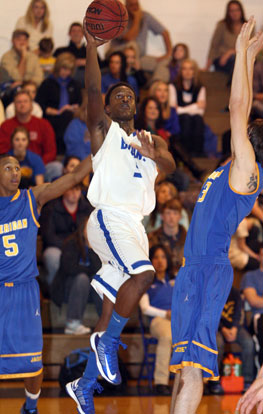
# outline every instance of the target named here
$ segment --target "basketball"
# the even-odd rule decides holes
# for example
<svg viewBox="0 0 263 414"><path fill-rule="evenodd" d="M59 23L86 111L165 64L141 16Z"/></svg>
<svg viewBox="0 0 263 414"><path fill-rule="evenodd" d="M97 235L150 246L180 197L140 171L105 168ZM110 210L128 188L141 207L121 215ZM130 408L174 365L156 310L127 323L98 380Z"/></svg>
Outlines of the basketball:
<svg viewBox="0 0 263 414"><path fill-rule="evenodd" d="M87 9L86 14L86 27L89 33L93 36L99 39L106 40L111 40L120 35L126 27L128 23L128 13L126 7L118 0L94 0Z"/></svg>

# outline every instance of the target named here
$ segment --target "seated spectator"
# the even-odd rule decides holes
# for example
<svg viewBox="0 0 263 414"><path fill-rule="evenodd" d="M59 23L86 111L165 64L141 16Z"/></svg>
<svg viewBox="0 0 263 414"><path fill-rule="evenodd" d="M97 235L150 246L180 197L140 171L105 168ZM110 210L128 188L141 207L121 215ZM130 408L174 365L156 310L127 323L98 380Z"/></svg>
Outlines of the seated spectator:
<svg viewBox="0 0 263 414"><path fill-rule="evenodd" d="M35 100L36 95L37 91L37 85L32 81L24 81L21 87L21 90L26 91L29 95L31 97L32 103L32 115L38 118L42 118L43 114L43 112L40 106ZM15 114L15 106L13 101L12 103L10 103L6 109L6 119L14 118Z"/></svg>
<svg viewBox="0 0 263 414"><path fill-rule="evenodd" d="M27 129L23 127L16 127L11 135L11 146L12 148L9 152L9 154L15 157L19 162L21 169L21 180L19 188L29 188L30 186L39 185L44 183L45 167L43 162L40 156L27 149L29 144L29 133Z"/></svg>
<svg viewBox="0 0 263 414"><path fill-rule="evenodd" d="M173 137L173 140L175 140L180 132L180 128L178 116L175 107L170 105L169 99L169 95L168 84L164 82L160 81L155 81L151 86L149 90L149 95L155 97L159 102L161 106L162 110L162 117L164 121L163 126L169 137ZM173 142L170 142L171 147Z"/></svg>
<svg viewBox="0 0 263 414"><path fill-rule="evenodd" d="M126 6L129 17L128 26L121 36L113 40L110 45L112 50L121 50L131 43L136 45L139 55L141 68L145 71L152 73L152 80L162 79L165 83L169 81L169 73L167 65L171 56L172 47L169 32L158 20L149 13L142 10L138 0L126 0ZM146 52L146 43L149 32L162 37L164 43L165 53L161 56L149 56Z"/></svg>
<svg viewBox="0 0 263 414"><path fill-rule="evenodd" d="M155 208L149 216L144 216L143 223L147 233L149 233L160 228L162 224L162 209L165 203L170 200L175 199L179 199L177 188L170 182L166 181L162 181L156 188L156 204ZM182 207L181 216L182 216L179 222L185 229L187 231L189 227L189 218L186 210Z"/></svg>
<svg viewBox="0 0 263 414"><path fill-rule="evenodd" d="M261 366L263 362L263 245L261 244L259 251L259 267L257 270L246 272L242 279L240 288L241 292L243 292L245 300L247 301L251 308L253 315L253 330L258 340L260 348L259 353L259 362Z"/></svg>
<svg viewBox="0 0 263 414"><path fill-rule="evenodd" d="M31 0L29 5L25 16L19 18L16 24L15 29L21 29L27 31L30 36L29 41L29 46L30 50L38 54L38 48L39 42L42 38L47 37L52 37L53 33L53 27L50 21L49 16L49 9L47 4L45 0Z"/></svg>
<svg viewBox="0 0 263 414"><path fill-rule="evenodd" d="M48 121L44 119L32 116L32 100L28 93L24 91L20 91L16 95L14 99L15 113L15 117L7 120L0 126L0 154L8 152L11 147L11 135L15 128L19 126L25 127L29 132L29 136L30 140L28 149L37 154L41 157L45 165L46 173L45 181L51 181L52 178L60 176L62 172L62 165L59 161L55 161L56 157L56 145L54 132L52 127Z"/></svg>
<svg viewBox="0 0 263 414"><path fill-rule="evenodd" d="M67 238L63 244L59 268L55 276L51 286L51 297L58 307L67 302L67 316L65 330L65 334L71 334L76 335L87 334L91 332L90 328L83 325L83 317L90 294L94 296L97 307L100 311L100 307L101 300L94 290L90 291L90 282L92 278L101 267L101 263L99 258L89 246L87 235L87 217L81 223L73 234Z"/></svg>
<svg viewBox="0 0 263 414"><path fill-rule="evenodd" d="M242 4L237 0L231 0L227 3L225 17L217 23L211 42L206 65L205 70L208 70L213 63L216 71L225 72L230 76L230 81L231 81L235 60L235 48L236 40L243 24L246 20Z"/></svg>
<svg viewBox="0 0 263 414"><path fill-rule="evenodd" d="M139 91L136 79L132 76L126 74L126 57L122 52L118 51L113 53L109 56L108 63L108 73L103 74L102 77L101 90L104 97L109 88L114 84L121 82L128 82L133 88L138 98Z"/></svg>
<svg viewBox="0 0 263 414"><path fill-rule="evenodd" d="M173 48L172 52L172 56L168 66L170 74L169 83L174 83L179 73L179 70L183 61L184 60L189 58L189 49L187 45L183 43L177 43Z"/></svg>
<svg viewBox="0 0 263 414"><path fill-rule="evenodd" d="M162 224L160 228L148 234L149 244L150 248L158 244L162 244L167 250L171 257L173 265L173 273L177 274L182 264L183 256L184 245L186 237L187 232L183 226L179 224L181 217L182 206L179 200L173 199L168 201L163 205L161 217L162 217Z"/></svg>
<svg viewBox="0 0 263 414"><path fill-rule="evenodd" d="M74 117L67 127L64 136L65 152L65 156L76 156L81 160L87 157L91 152L90 134L86 124L87 112L87 95L85 94L81 105L74 113Z"/></svg>
<svg viewBox="0 0 263 414"><path fill-rule="evenodd" d="M246 271L258 269L259 265L259 257L258 253L259 244L258 237L259 229L254 218L244 218L240 223L234 235L232 236L229 251L229 258L232 266L237 269Z"/></svg>
<svg viewBox="0 0 263 414"><path fill-rule="evenodd" d="M40 219L42 240L44 248L43 255L43 260L47 273L46 280L49 286L51 284L57 271L58 271L63 243L77 228L80 224L82 220L90 215L92 208L87 199L82 196L81 191L81 186L77 184L77 186L67 191L60 197L50 202L43 208Z"/></svg>
<svg viewBox="0 0 263 414"><path fill-rule="evenodd" d="M141 69L139 60L137 56L136 49L134 46L130 45L130 46L123 48L123 52L126 58L126 72L128 76L133 76L136 80L139 88L143 88L145 85L147 80L144 74L144 71Z"/></svg>
<svg viewBox="0 0 263 414"><path fill-rule="evenodd" d="M188 153L197 156L202 156L204 153L204 136L205 126L203 118L206 105L206 90L199 80L199 71L196 61L189 59L187 59L182 62L175 84L170 84L169 89L170 101L170 105L176 109L179 116L180 126L180 137L182 145L184 146Z"/></svg>
<svg viewBox="0 0 263 414"><path fill-rule="evenodd" d="M67 156L69 157L65 157L63 163L63 174L65 174L73 171L80 162L80 159L78 157L74 156Z"/></svg>
<svg viewBox="0 0 263 414"><path fill-rule="evenodd" d="M52 38L43 38L39 43L39 62L44 74L45 79L46 78L52 73L56 59L52 54L54 46L54 44Z"/></svg>
<svg viewBox="0 0 263 414"><path fill-rule="evenodd" d="M146 293L142 297L139 304L143 314L149 316L150 320L150 332L152 336L158 339L156 350L156 360L154 372L154 378L155 390L158 395L170 395L171 391L169 385L169 366L171 355L172 346L171 327L171 312L172 296L174 280L174 276L172 270L171 259L166 249L161 245L156 245L150 249L150 253L149 256L155 270L155 279L153 283Z"/></svg>
<svg viewBox="0 0 263 414"><path fill-rule="evenodd" d="M56 137L58 154L64 154L65 149L64 144L63 137L66 129L71 120L73 119L74 113L81 103L81 92L80 85L72 78L75 67L75 59L73 55L69 53L63 53L58 56L55 63L53 73L48 78L43 81L38 90L36 100L42 108L45 118L50 122L54 129Z"/></svg>
<svg viewBox="0 0 263 414"><path fill-rule="evenodd" d="M12 48L2 56L1 61L1 65L7 72L13 82L16 82L15 86L21 85L23 81L27 81L29 80L33 81L38 85L43 81L44 75L39 63L38 58L34 53L28 50L29 40L29 34L24 30L18 29L13 32L12 37Z"/></svg>
<svg viewBox="0 0 263 414"><path fill-rule="evenodd" d="M247 330L241 324L243 306L241 297L239 292L236 288L232 287L230 293L223 310L216 338L217 339L218 357L218 364L220 369L222 362L226 343L237 343L241 348L242 370L242 374L244 377L244 391L246 391L254 380L254 358L255 352L253 339ZM220 394L224 392L219 382L210 381L209 387L211 392L214 394Z"/></svg>
<svg viewBox="0 0 263 414"><path fill-rule="evenodd" d="M169 143L169 133L164 129L163 124L164 126L164 121L162 117L162 110L160 102L155 97L147 96L143 101L140 106L138 114L136 120L136 128L140 130L143 129L148 131L152 134L158 135L160 136Z"/></svg>

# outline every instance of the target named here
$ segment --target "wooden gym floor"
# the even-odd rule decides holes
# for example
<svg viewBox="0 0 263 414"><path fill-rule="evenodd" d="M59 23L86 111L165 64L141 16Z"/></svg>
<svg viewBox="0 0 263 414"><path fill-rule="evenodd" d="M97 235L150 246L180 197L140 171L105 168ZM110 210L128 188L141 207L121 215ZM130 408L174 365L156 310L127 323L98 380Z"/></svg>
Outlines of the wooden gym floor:
<svg viewBox="0 0 263 414"><path fill-rule="evenodd" d="M95 397L95 408L96 414L169 414L170 397L141 396L136 395L132 396L101 396ZM74 401L69 397L61 396L59 384L53 380L52 382L44 381L41 397L39 401L39 414L77 414L76 405ZM24 391L22 382L0 382L0 414L19 414L22 405L24 401ZM196 414L235 414L235 408L240 395L227 395L223 396L204 396Z"/></svg>

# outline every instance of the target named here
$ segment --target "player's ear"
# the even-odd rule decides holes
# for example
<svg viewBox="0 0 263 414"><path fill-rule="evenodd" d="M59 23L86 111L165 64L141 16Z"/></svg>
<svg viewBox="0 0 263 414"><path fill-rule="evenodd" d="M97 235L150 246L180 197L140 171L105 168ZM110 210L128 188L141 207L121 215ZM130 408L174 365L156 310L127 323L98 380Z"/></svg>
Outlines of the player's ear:
<svg viewBox="0 0 263 414"><path fill-rule="evenodd" d="M104 109L106 114L110 116L110 106L109 105L105 105Z"/></svg>

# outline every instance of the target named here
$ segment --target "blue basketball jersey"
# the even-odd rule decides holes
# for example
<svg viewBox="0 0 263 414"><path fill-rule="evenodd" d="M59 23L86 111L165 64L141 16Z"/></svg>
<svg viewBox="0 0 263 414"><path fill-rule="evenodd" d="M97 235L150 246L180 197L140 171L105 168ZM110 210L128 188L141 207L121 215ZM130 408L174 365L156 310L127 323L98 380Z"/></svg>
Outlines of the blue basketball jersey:
<svg viewBox="0 0 263 414"><path fill-rule="evenodd" d="M239 224L250 212L263 186L263 168L257 163L258 172L257 177L257 187L255 191L251 193L239 193L231 188L230 177L231 161L228 164L215 170L207 179L202 187L201 191L197 200L185 243L184 254L185 257L200 256L212 256L214 257L227 256L231 237L235 232Z"/></svg>
<svg viewBox="0 0 263 414"><path fill-rule="evenodd" d="M36 201L34 196L32 190L18 190L16 194L10 197L0 197L0 283L17 282L21 282L26 281L38 275L36 259L36 241L39 224L37 220L38 216Z"/></svg>

